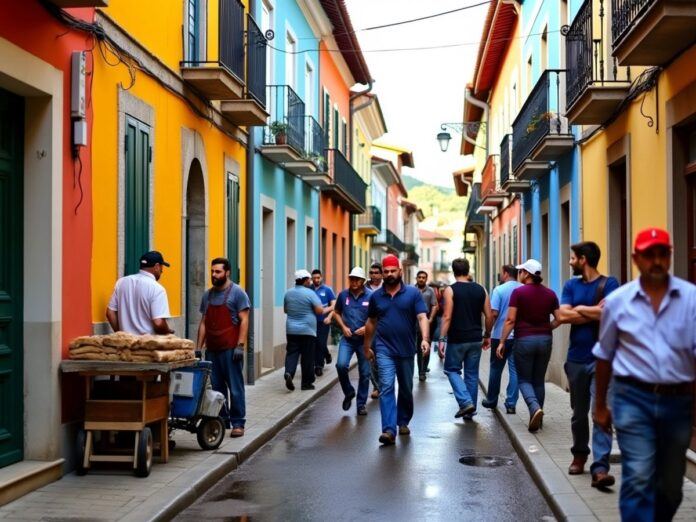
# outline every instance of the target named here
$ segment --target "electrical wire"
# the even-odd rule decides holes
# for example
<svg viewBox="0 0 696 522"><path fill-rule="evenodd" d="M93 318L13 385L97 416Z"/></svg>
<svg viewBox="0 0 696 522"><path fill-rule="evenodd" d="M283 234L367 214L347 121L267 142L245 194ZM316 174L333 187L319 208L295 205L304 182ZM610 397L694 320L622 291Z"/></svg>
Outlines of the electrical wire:
<svg viewBox="0 0 696 522"><path fill-rule="evenodd" d="M74 172L73 181L73 190L75 187L76 182L79 190L80 197L74 209L74 214L77 215L78 214L78 210L82 203L84 198L84 192L82 184L82 174L83 166L82 161L80 155L80 149L81 148L77 147L77 153L75 154L75 158L78 169L77 176Z"/></svg>

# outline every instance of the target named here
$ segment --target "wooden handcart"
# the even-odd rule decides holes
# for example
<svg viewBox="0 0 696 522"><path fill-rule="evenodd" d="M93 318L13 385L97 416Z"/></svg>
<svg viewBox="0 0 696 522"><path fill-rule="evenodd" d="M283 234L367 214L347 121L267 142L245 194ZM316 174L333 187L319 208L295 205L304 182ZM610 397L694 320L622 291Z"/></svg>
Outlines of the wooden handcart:
<svg viewBox="0 0 696 522"><path fill-rule="evenodd" d="M143 478L150 474L155 447L151 426L155 427L162 462L168 462L169 375L172 370L193 364L195 359L168 363L140 363L80 360L66 360L61 363L61 371L65 373L77 373L85 379L84 428L78 432L76 444L77 456L77 474L85 474L94 462L116 462L132 464L135 475ZM95 436L101 432L131 432L135 434L132 450L123 451L123 447L96 452ZM108 377L108 379L95 379L95 377Z"/></svg>

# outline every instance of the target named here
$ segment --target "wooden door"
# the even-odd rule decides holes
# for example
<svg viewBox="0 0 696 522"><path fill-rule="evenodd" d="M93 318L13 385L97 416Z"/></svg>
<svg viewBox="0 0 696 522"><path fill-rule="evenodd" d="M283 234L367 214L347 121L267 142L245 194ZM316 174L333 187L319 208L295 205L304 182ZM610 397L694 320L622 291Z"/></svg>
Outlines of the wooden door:
<svg viewBox="0 0 696 522"><path fill-rule="evenodd" d="M22 460L23 456L23 389L22 306L22 185L23 99L0 89L0 467Z"/></svg>
<svg viewBox="0 0 696 522"><path fill-rule="evenodd" d="M696 285L696 130L692 129L688 136L687 165L684 173L686 177L687 219L687 259L689 270L689 280ZM692 436L690 448L696 452L696 401L694 407ZM694 385L696 394L696 382Z"/></svg>

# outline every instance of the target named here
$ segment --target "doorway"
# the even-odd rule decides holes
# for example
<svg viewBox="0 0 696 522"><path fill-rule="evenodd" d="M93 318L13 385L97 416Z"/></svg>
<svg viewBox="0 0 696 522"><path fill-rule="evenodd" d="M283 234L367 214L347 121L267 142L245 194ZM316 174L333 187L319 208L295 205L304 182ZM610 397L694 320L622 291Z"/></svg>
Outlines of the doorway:
<svg viewBox="0 0 696 522"><path fill-rule="evenodd" d="M203 294L206 289L207 278L206 255L206 226L205 189L201 164L198 159L194 159L189 169L186 197L186 228L185 232L186 244L186 329L185 336L190 339L195 339L200 318L199 308Z"/></svg>
<svg viewBox="0 0 696 522"><path fill-rule="evenodd" d="M274 248L274 211L264 207L262 215L261 289L262 295L262 324L260 330L261 334L262 358L262 372L274 368L274 343L273 339L274 331L274 261L275 257Z"/></svg>
<svg viewBox="0 0 696 522"><path fill-rule="evenodd" d="M609 166L609 188L608 193L609 201L608 224L609 222L608 247L609 275L614 275L622 285L629 280L630 274L628 215L628 202L627 169L626 156Z"/></svg>
<svg viewBox="0 0 696 522"><path fill-rule="evenodd" d="M23 380L23 250L22 228L23 222L23 131L24 99L0 89L0 296L0 401L0 468L23 459L24 445L23 415L24 411Z"/></svg>

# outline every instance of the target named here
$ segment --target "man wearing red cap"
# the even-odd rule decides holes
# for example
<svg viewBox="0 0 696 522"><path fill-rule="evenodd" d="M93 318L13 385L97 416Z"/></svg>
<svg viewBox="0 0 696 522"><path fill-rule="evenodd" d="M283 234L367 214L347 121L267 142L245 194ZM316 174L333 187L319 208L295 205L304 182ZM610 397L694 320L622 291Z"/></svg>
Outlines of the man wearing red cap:
<svg viewBox="0 0 696 522"><path fill-rule="evenodd" d="M669 233L656 227L638 232L634 246L633 260L641 276L607 296L602 313L599 341L592 351L597 358L595 422L608 432L614 424L622 456L622 480L619 504L622 520L671 520L681 503L683 478L691 433L693 404L693 386L696 375L696 286L669 274L672 250ZM607 406L607 388L613 374L611 406Z"/></svg>
<svg viewBox="0 0 696 522"><path fill-rule="evenodd" d="M430 347L429 326L425 304L417 288L405 285L402 280L402 272L398 258L392 255L387 255L382 262L383 286L370 295L364 341L364 351L368 360L377 360L380 388L380 407L382 422L382 433L378 439L382 444L391 445L395 443L397 428L400 435L410 435L409 423L413 415L413 398L412 394L416 337L416 323L420 329L422 341L420 348L424 354ZM395 400L395 379L399 385L398 400ZM371 347L374 336L374 353Z"/></svg>

